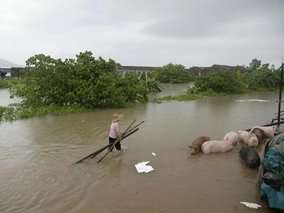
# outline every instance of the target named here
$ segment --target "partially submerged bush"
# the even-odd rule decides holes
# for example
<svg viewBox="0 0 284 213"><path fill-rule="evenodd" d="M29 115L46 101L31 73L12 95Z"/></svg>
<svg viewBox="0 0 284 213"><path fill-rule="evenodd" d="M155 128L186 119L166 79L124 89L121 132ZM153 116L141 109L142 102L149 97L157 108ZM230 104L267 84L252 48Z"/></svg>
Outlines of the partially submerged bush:
<svg viewBox="0 0 284 213"><path fill-rule="evenodd" d="M179 64L174 64L170 63L170 64L164 66L158 69L151 73L151 77L152 77L156 80L163 83L184 83L188 82L193 81L193 76L190 72L186 70L184 66Z"/></svg>
<svg viewBox="0 0 284 213"><path fill-rule="evenodd" d="M203 76L199 78L195 81L195 84L192 90L192 92L198 93L199 92L208 92L210 91L214 93L226 93L231 94L238 93L244 90L245 89L245 85L240 77L237 72L231 72L225 71L227 72L221 72L211 73L205 76Z"/></svg>
<svg viewBox="0 0 284 213"><path fill-rule="evenodd" d="M78 54L75 59L67 59L63 61L60 59L54 59L48 56L42 54L33 56L27 60L26 67L25 84L17 87L13 87L13 94L23 97L23 103L27 106L73 106L92 109L99 107L119 107L124 106L128 103L142 102L147 101L147 94L149 91L145 82L139 79L136 74L132 74L120 75L116 70L116 62L110 59L107 61L101 58L96 59L90 51Z"/></svg>

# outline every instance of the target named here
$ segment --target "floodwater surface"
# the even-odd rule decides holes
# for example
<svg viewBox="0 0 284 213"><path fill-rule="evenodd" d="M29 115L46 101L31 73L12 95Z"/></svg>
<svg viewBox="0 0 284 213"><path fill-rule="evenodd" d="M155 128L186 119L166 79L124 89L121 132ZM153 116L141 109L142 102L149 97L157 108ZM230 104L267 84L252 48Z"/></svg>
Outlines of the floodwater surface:
<svg viewBox="0 0 284 213"><path fill-rule="evenodd" d="M0 106L8 106L9 104L14 103L20 102L20 98L17 97L13 98L11 97L8 89L0 89Z"/></svg>
<svg viewBox="0 0 284 213"><path fill-rule="evenodd" d="M94 112L73 114L62 116L49 116L0 124L0 165L1 169L0 180L0 212L19 213L27 212L32 213L94 213L155 213L159 212L168 213L186 213L190 212L199 213L209 212L216 213L240 212L244 213L254 211L241 205L239 201L255 202L263 206L259 212L270 212L261 201L256 184L256 171L248 169L240 162L237 149L229 153L191 156L188 147L193 139L201 135L207 135L215 139L222 139L225 133L231 130L245 129L257 124L263 124L269 122L276 112L277 106L276 102L277 94L272 92L209 98L194 101L182 102L166 102L161 104L151 103L135 106L131 108L100 110ZM139 131L123 142L123 153L115 151L98 164L96 158L74 165L75 161L103 146L107 143L107 134L110 123L111 117L114 112L124 113L124 119L120 122L123 130L133 119L146 121ZM134 164L142 161L150 161L150 165L154 166L154 171L147 174L137 174ZM155 157L151 155L152 151L156 153Z"/></svg>

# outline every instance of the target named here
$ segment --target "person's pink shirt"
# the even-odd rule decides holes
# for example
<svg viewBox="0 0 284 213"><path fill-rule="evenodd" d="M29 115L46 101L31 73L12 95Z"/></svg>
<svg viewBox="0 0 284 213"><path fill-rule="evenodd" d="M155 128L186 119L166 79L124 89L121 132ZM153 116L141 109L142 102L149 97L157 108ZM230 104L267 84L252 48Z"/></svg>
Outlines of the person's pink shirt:
<svg viewBox="0 0 284 213"><path fill-rule="evenodd" d="M114 139L118 138L119 134L119 126L118 122L112 122L109 133L109 137L114 138Z"/></svg>

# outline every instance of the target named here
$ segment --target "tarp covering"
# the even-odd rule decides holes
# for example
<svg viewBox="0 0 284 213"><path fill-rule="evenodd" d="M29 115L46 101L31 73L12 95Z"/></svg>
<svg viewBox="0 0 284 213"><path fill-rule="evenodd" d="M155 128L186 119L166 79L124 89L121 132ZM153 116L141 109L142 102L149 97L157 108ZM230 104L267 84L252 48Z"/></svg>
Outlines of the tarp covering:
<svg viewBox="0 0 284 213"><path fill-rule="evenodd" d="M267 199L268 203L270 208L284 209L284 186L281 187L280 191L275 190L275 189L263 182L261 185L261 195L262 197Z"/></svg>
<svg viewBox="0 0 284 213"><path fill-rule="evenodd" d="M284 149L283 151L284 143L284 134L280 134L276 136L268 142L269 144L268 148L265 153L263 161L264 172L263 177L263 181L261 185L261 197L267 199L269 207L271 208L284 209Z"/></svg>
<svg viewBox="0 0 284 213"><path fill-rule="evenodd" d="M271 172L281 178L284 178L284 155L280 152L279 148L275 146L270 148L265 155L264 162L263 161L264 167L265 169Z"/></svg>

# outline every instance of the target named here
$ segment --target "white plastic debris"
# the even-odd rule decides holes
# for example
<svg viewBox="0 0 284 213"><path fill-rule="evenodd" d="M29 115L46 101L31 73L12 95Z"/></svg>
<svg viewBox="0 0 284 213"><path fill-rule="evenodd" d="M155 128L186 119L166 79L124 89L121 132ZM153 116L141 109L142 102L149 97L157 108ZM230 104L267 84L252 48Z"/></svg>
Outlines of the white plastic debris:
<svg viewBox="0 0 284 213"><path fill-rule="evenodd" d="M261 207L261 205L255 203L243 202L239 202L249 208L257 209Z"/></svg>
<svg viewBox="0 0 284 213"><path fill-rule="evenodd" d="M269 100L257 99L237 99L239 100L235 100L235 102L241 102L239 103L246 102L269 102Z"/></svg>
<svg viewBox="0 0 284 213"><path fill-rule="evenodd" d="M148 165L147 164L151 161L145 161L147 162L142 162L135 164L136 169L138 173L148 173L154 170L154 168L152 166Z"/></svg>
<svg viewBox="0 0 284 213"><path fill-rule="evenodd" d="M156 156L156 153L152 152L152 155L155 156Z"/></svg>

